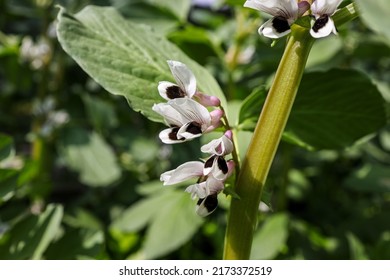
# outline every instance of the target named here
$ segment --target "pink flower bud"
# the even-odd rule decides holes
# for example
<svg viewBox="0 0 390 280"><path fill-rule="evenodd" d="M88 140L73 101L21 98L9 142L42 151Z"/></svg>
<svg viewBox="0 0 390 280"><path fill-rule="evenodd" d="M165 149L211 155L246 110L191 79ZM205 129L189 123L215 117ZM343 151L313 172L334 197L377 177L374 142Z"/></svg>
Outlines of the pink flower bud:
<svg viewBox="0 0 390 280"><path fill-rule="evenodd" d="M217 107L220 106L221 103L219 98L215 96L212 96L204 94L200 92L196 92L195 95L194 95L197 101L204 106L213 106Z"/></svg>

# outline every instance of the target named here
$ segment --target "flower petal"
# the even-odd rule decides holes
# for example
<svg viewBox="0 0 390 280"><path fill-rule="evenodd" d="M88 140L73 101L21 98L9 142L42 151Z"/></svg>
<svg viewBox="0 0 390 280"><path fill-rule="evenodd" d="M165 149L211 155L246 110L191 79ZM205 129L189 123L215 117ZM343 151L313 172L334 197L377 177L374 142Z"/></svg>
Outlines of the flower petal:
<svg viewBox="0 0 390 280"><path fill-rule="evenodd" d="M326 15L322 15L324 16L319 17L314 23L313 27L311 28L310 33L314 38L320 38L325 37L329 35L333 32L335 34L337 34L337 31L333 21L332 18Z"/></svg>
<svg viewBox="0 0 390 280"><path fill-rule="evenodd" d="M183 164L177 167L176 169L165 172L160 176L160 180L164 182L164 185L171 185L186 181L187 180L192 178L196 178L202 176L203 170L203 163L199 161L191 161Z"/></svg>
<svg viewBox="0 0 390 280"><path fill-rule="evenodd" d="M343 0L316 0L312 3L311 8L313 15L318 15L320 16L323 15L328 15L330 16L334 14L337 8L342 1Z"/></svg>
<svg viewBox="0 0 390 280"><path fill-rule="evenodd" d="M167 62L174 77L180 88L186 93L187 97L192 98L196 91L196 79L194 75L190 69L184 64L180 62L171 60L168 60Z"/></svg>
<svg viewBox="0 0 390 280"><path fill-rule="evenodd" d="M200 150L204 153L207 153L215 155L222 156L229 154L233 151L233 143L225 134L221 137L213 140L207 144L202 146Z"/></svg>
<svg viewBox="0 0 390 280"><path fill-rule="evenodd" d="M211 117L209 111L202 105L195 101L191 99L185 98L179 98L181 99L176 99L168 101L168 104L174 108L178 112L182 115L182 119L188 120L185 123L195 122L201 126L202 133L211 123Z"/></svg>
<svg viewBox="0 0 390 280"><path fill-rule="evenodd" d="M298 3L298 17L301 17L305 12L309 10L311 6L310 5L307 1L302 1Z"/></svg>
<svg viewBox="0 0 390 280"><path fill-rule="evenodd" d="M276 39L280 38L290 33L291 31L288 21L284 19L275 17L267 21L259 28L258 32L259 34L269 38Z"/></svg>
<svg viewBox="0 0 390 280"><path fill-rule="evenodd" d="M201 199L213 194L217 194L221 192L224 188L224 186L223 182L212 177L209 177L204 181L196 184L190 185L185 191L191 193L193 198L197 197Z"/></svg>
<svg viewBox="0 0 390 280"><path fill-rule="evenodd" d="M162 130L159 134L159 137L162 142L166 144L169 144L182 143L186 141L187 141L187 139L178 135L179 127L173 127Z"/></svg>
<svg viewBox="0 0 390 280"><path fill-rule="evenodd" d="M185 191L189 193L191 193L191 197L194 199L198 197L199 198L204 198L210 194L210 190L207 188L207 184L205 180L204 182L199 183L188 186Z"/></svg>
<svg viewBox="0 0 390 280"><path fill-rule="evenodd" d="M218 205L218 199L216 194L212 195L210 195L203 199L199 199L197 203L196 210L196 212L199 216L204 217L208 216L209 215L216 210L216 209Z"/></svg>
<svg viewBox="0 0 390 280"><path fill-rule="evenodd" d="M160 96L167 100L178 98L182 98L187 96L185 92L177 85L173 83L165 81L161 81L163 82L159 82L158 89Z"/></svg>
<svg viewBox="0 0 390 280"><path fill-rule="evenodd" d="M178 138L183 138L187 140L190 140L201 136L203 132L202 129L201 125L195 122L190 122L184 125L178 130L177 135Z"/></svg>
<svg viewBox="0 0 390 280"><path fill-rule="evenodd" d="M160 103L158 104L154 104L152 108L152 110L164 117L166 123L170 126L176 126L180 127L184 124L188 122L190 120L183 118L185 117L181 114L174 108L168 103Z"/></svg>
<svg viewBox="0 0 390 280"><path fill-rule="evenodd" d="M222 181L226 179L229 171L229 168L225 159L221 156L212 156L205 162L203 171L203 175L206 176L211 176L218 180Z"/></svg>
<svg viewBox="0 0 390 280"><path fill-rule="evenodd" d="M296 19L298 14L298 5L296 0L248 0L244 3L244 7L255 9L269 14L275 17L281 17L285 19Z"/></svg>

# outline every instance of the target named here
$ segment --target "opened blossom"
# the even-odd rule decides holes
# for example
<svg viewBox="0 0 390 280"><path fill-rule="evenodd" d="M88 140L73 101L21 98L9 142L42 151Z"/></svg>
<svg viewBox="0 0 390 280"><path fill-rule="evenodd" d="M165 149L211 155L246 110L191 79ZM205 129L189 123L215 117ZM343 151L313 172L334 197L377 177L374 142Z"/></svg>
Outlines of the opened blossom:
<svg viewBox="0 0 390 280"><path fill-rule="evenodd" d="M333 19L330 17L336 12L337 8L342 1L343 0L315 0L311 6L312 14L315 20L311 29L310 34L315 38L320 38L328 36L332 33L337 34L337 31Z"/></svg>
<svg viewBox="0 0 390 280"><path fill-rule="evenodd" d="M269 38L275 39L280 38L286 35L291 32L290 26L294 23L296 19L304 14L308 10L310 6L308 2L304 1L297 2L297 0L248 0L244 3L244 7L246 7L258 10L264 12L273 16L270 20L266 21L258 30L259 34Z"/></svg>
<svg viewBox="0 0 390 280"><path fill-rule="evenodd" d="M193 161L187 162L179 166L175 169L165 172L160 176L160 180L164 182L164 186L171 185L184 182L191 179L197 179L196 183L189 185L185 191L191 194L191 197L198 200L196 207L196 213L203 217L208 215L214 211L218 205L218 195L224 188L224 181L232 174L235 165L232 160L226 161L223 157L233 151L233 144L231 141L232 131L227 131L222 137L214 140L202 147L202 151L209 153L217 153L212 155L205 163L198 161Z"/></svg>
<svg viewBox="0 0 390 280"><path fill-rule="evenodd" d="M203 217L209 215L217 208L218 204L217 196L224 188L224 180L220 180L216 178L211 174L208 176L204 176L204 163L199 161L190 161L178 166L176 169L165 172L160 176L160 180L163 181L165 186L184 182L191 179L197 179L197 182L187 187L185 191L191 194L192 199L199 198L196 207L196 213ZM233 161L229 161L227 165L228 169L228 173L225 179L233 172L234 166Z"/></svg>
<svg viewBox="0 0 390 280"><path fill-rule="evenodd" d="M178 61L168 60L167 62L173 76L177 84L167 81L163 81L159 82L158 89L160 96L167 100L170 100L178 98L185 98L196 99L200 103L205 106L220 106L220 101L218 97L212 96L207 95L197 91L197 84L196 79L192 71L183 63Z"/></svg>
<svg viewBox="0 0 390 280"><path fill-rule="evenodd" d="M166 123L170 128L163 130L159 135L162 142L167 144L180 143L199 137L204 133L210 132L219 126L221 118L224 112L218 109L210 112L201 104L189 98L179 98L171 100L166 103L155 104L152 109L163 117Z"/></svg>
<svg viewBox="0 0 390 280"><path fill-rule="evenodd" d="M225 113L220 109L217 109L209 111L205 106L220 106L220 101L217 97L206 95L197 91L196 79L191 70L184 64L177 61L169 60L168 64L176 83L165 81L160 82L158 86L159 95L168 101L165 103L154 104L152 109L157 113L162 116L165 122L170 127L160 132L159 136L163 143L170 144L179 143L191 140L215 129L221 125L221 119ZM224 188L224 182L233 171L234 167L234 162L225 160L224 156L233 151L232 132L229 130L221 137L212 141L201 148L202 152L212 155L205 162L199 161L193 161L187 162L172 170L164 172L159 178L163 182L164 186L177 184L192 179L196 179L196 183L192 184L186 188L186 192L190 193L193 199L198 199L196 209L196 213L201 216L206 216L214 211L218 205L218 195Z"/></svg>
<svg viewBox="0 0 390 280"><path fill-rule="evenodd" d="M209 143L201 147L201 152L212 154L206 161L204 165L204 171L203 175L207 176L211 173L214 178L221 180L225 180L228 175L229 169L228 164L224 157L226 155L230 154L233 150L232 133L229 129L222 137L213 140Z"/></svg>

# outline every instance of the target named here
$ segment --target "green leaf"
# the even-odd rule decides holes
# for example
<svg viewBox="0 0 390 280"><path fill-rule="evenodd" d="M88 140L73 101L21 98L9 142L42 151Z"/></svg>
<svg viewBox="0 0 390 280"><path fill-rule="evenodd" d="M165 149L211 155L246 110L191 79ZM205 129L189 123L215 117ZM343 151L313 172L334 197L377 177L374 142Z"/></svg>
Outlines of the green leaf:
<svg viewBox="0 0 390 280"><path fill-rule="evenodd" d="M57 240L49 247L45 253L45 258L53 260L59 259L64 260L86 259L97 258L99 254L103 251L104 245L104 235L103 231L94 229L82 228L69 228L64 234L61 238Z"/></svg>
<svg viewBox="0 0 390 280"><path fill-rule="evenodd" d="M63 214L63 209L61 205L49 204L44 212L38 215L29 215L24 218L13 226L7 234L9 235L7 242L0 247L0 259L40 259L49 245L58 233Z"/></svg>
<svg viewBox="0 0 390 280"><path fill-rule="evenodd" d="M90 186L99 187L108 185L119 179L121 175L121 170L118 164L114 153L111 148L100 135L94 132L89 132L80 128L65 129L59 143L59 150L69 168L79 173L81 182Z"/></svg>
<svg viewBox="0 0 390 280"><path fill-rule="evenodd" d="M164 208L165 204L169 202L176 195L172 191L168 190L163 192L159 192L158 195L151 196L147 198L141 200L131 206L127 209L119 216L113 221L110 227L111 229L118 230L124 232L135 232L140 230L144 228L159 211ZM162 184L160 181L160 188L162 188Z"/></svg>
<svg viewBox="0 0 390 280"><path fill-rule="evenodd" d="M307 61L306 67L309 68L316 67L318 64L322 71L323 70L324 64L328 65L332 63L332 58L341 51L344 46L341 38L337 36L330 36L320 40L317 40L313 46Z"/></svg>
<svg viewBox="0 0 390 280"><path fill-rule="evenodd" d="M354 70L342 70L334 69L326 72L314 72L304 75L300 88L287 125L286 130L290 138L295 138L296 142L306 143L307 146L317 149L341 149L354 144L357 140L374 133L386 124L386 116L383 98L376 87L366 75Z"/></svg>
<svg viewBox="0 0 390 280"><path fill-rule="evenodd" d="M238 123L239 121L239 127L238 125L239 130L254 130L265 100L267 93L265 87L261 87L255 89L243 102L240 109L239 114Z"/></svg>
<svg viewBox="0 0 390 280"><path fill-rule="evenodd" d="M380 34L385 36L387 39L387 41L390 45L390 30L389 28L390 24L390 20L389 16L390 12L390 6L388 0L378 0L374 1L358 0L354 0L358 6L361 15L360 15L365 24L374 31Z"/></svg>
<svg viewBox="0 0 390 280"><path fill-rule="evenodd" d="M147 229L143 250L144 258L151 259L157 258L169 253L182 245L190 239L204 221L195 213L195 202L191 200L190 195L181 189L176 190L171 187L163 188L160 181L160 190L154 194L136 203L127 209L118 217L113 222L110 227L110 232L123 232L127 233L139 231L146 227ZM157 182L150 184L146 184L147 188L153 188L157 186Z"/></svg>
<svg viewBox="0 0 390 280"><path fill-rule="evenodd" d="M74 16L67 13L61 8L58 17L58 38L63 48L84 70L110 93L125 96L133 110L140 112L151 120L158 121L163 119L151 109L154 104L164 101L159 95L157 89L158 82L163 80L174 81L166 61L170 59L183 62L192 70L197 79L199 90L208 94L217 96L224 102L224 96L216 81L207 70L189 58L178 48L164 38L153 32L149 27L136 24L126 20L113 8L107 8L88 6Z"/></svg>
<svg viewBox="0 0 390 280"><path fill-rule="evenodd" d="M18 184L19 171L18 170L8 169L0 169L0 205L4 202L10 199L14 194L14 192Z"/></svg>
<svg viewBox="0 0 390 280"><path fill-rule="evenodd" d="M191 200L189 194L182 191L174 192L175 195L168 200L166 200L164 206L160 208L154 217L150 225L146 234L146 239L143 247L146 259L154 259L162 256L178 248L190 239L203 222L203 219L198 216L195 212L195 202Z"/></svg>
<svg viewBox="0 0 390 280"><path fill-rule="evenodd" d="M352 260L367 260L368 258L365 252L365 249L363 243L353 234L349 232L346 235L349 244L350 252L350 256Z"/></svg>
<svg viewBox="0 0 390 280"><path fill-rule="evenodd" d="M4 134L0 133L0 161L1 161L7 158L12 154L13 150L13 142L12 138Z"/></svg>
<svg viewBox="0 0 390 280"><path fill-rule="evenodd" d="M71 215L65 213L63 220L64 227L60 237L57 237L55 241L50 245L44 255L48 259L94 259L99 258L99 255L104 251L104 234L99 220L93 214L82 208L76 208Z"/></svg>
<svg viewBox="0 0 390 280"><path fill-rule="evenodd" d="M109 103L105 101L95 97L85 94L87 95L83 95L83 101L86 107L86 111L88 115L89 120L94 126L97 131L106 131L111 128L118 127L118 119L114 107Z"/></svg>
<svg viewBox="0 0 390 280"><path fill-rule="evenodd" d="M276 257L285 244L288 236L288 215L281 213L275 214L269 217L261 227L259 231L255 234L252 246L251 259L272 259Z"/></svg>

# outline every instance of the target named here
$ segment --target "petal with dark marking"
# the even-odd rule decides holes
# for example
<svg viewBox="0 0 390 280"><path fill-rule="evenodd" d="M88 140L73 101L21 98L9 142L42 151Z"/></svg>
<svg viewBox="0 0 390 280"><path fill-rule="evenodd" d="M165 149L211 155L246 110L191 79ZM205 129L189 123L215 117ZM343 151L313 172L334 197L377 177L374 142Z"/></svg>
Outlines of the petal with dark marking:
<svg viewBox="0 0 390 280"><path fill-rule="evenodd" d="M216 209L218 205L218 201L217 194L212 194L214 195L210 195L203 199L199 199L197 203L196 210L196 212L199 216L204 217L208 216L209 215L216 210Z"/></svg>
<svg viewBox="0 0 390 280"><path fill-rule="evenodd" d="M332 33L337 34L337 31L332 18L326 15L317 18L314 23L310 31L310 34L315 38L322 38L328 36Z"/></svg>
<svg viewBox="0 0 390 280"><path fill-rule="evenodd" d="M269 38L276 39L280 38L290 33L291 31L290 27L287 21L287 20L280 18L275 17L265 22L258 30L259 34Z"/></svg>

